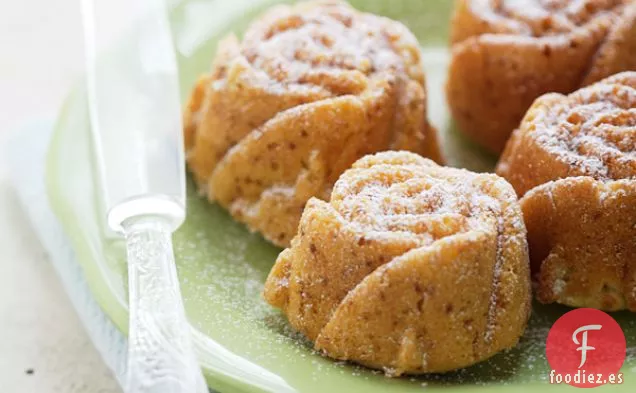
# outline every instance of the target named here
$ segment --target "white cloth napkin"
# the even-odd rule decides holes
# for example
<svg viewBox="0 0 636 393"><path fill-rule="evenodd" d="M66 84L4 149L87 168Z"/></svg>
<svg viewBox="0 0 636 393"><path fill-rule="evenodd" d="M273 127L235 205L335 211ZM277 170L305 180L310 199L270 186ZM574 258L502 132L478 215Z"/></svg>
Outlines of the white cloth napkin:
<svg viewBox="0 0 636 393"><path fill-rule="evenodd" d="M47 252L54 267L57 272L72 303L96 348L108 367L112 370L120 385L125 381L127 340L104 313L93 298L73 250L58 220L50 208L46 192L44 177L45 160L53 125L52 120L39 120L12 134L6 146L6 151L2 156L6 158L11 180L35 231Z"/></svg>

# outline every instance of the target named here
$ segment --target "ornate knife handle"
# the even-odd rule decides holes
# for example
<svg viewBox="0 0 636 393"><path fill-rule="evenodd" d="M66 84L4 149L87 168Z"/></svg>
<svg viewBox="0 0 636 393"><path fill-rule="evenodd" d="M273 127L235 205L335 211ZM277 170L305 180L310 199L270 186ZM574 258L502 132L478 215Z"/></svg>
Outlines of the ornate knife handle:
<svg viewBox="0 0 636 393"><path fill-rule="evenodd" d="M148 217L134 220L125 224L125 231L127 247L129 284L129 311L130 309L127 389L127 393L180 393L207 392L200 368L194 355L189 325L186 319L178 283L171 236L171 226L158 217Z"/></svg>

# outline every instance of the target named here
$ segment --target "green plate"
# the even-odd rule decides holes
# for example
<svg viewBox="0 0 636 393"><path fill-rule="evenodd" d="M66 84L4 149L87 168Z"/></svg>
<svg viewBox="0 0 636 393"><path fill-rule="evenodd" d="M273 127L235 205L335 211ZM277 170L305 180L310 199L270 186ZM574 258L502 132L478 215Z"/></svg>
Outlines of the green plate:
<svg viewBox="0 0 636 393"><path fill-rule="evenodd" d="M188 316L196 331L195 340L209 386L223 392L353 392L376 393L421 392L424 386L429 391L497 391L560 390L575 389L565 385L548 385L547 378L549 370L545 357L545 338L552 323L568 309L563 307L535 305L529 327L517 348L471 368L442 375L392 379L366 369L326 359L315 353L307 342L290 330L283 317L265 303L260 296L263 284L279 250L231 219L223 209L201 199L190 181L187 220L174 237L178 270ZM69 236L94 296L105 312L122 331L126 332L127 325L125 252L122 242L105 235L103 221L98 212L98 197L94 183L89 127L84 90L80 85L69 97L61 114L49 151L47 181L51 204ZM448 57L446 42L452 1L412 0L369 1L357 0L352 3L357 8L401 20L413 30L423 47L428 81L429 104L432 121L441 131L450 164L480 171L492 170L494 160L466 141L453 130L443 98L443 87ZM182 97L186 98L198 74L207 70L214 54L217 40L229 31L242 32L252 18L276 1L264 0L202 1L187 0L178 3L171 15L180 64ZM628 357L623 368L625 385L601 386L599 390L636 391L636 318L630 313L617 313L613 316L620 322L627 336ZM114 62L130 49L124 41L103 55L102 64Z"/></svg>

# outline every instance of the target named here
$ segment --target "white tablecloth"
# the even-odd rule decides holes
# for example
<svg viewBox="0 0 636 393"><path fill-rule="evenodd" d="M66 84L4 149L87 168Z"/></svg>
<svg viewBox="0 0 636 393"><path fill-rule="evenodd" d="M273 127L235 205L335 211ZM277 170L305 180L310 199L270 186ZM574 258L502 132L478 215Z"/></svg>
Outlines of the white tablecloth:
<svg viewBox="0 0 636 393"><path fill-rule="evenodd" d="M126 339L115 327L94 300L89 290L81 268L77 262L73 251L57 219L50 208L45 190L44 177L45 156L52 129L52 121L42 121L31 125L25 129L13 133L3 148L3 156L8 165L8 171L21 203L28 216L35 231L46 251L71 301L96 348L121 385L125 375L126 353Z"/></svg>

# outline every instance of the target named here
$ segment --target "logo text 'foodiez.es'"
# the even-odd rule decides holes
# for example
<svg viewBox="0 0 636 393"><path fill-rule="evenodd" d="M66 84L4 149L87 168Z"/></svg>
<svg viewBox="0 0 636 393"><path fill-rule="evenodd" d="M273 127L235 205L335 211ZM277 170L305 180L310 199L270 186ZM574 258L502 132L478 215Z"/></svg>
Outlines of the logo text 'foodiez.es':
<svg viewBox="0 0 636 393"><path fill-rule="evenodd" d="M618 384L623 383L623 376L619 371L625 359L626 351L626 343L624 334L618 323L609 315L599 310L587 308L581 308L566 313L555 322L548 335L546 346L546 356L552 370L549 376L549 383L565 383L578 387L594 387L606 384Z"/></svg>

